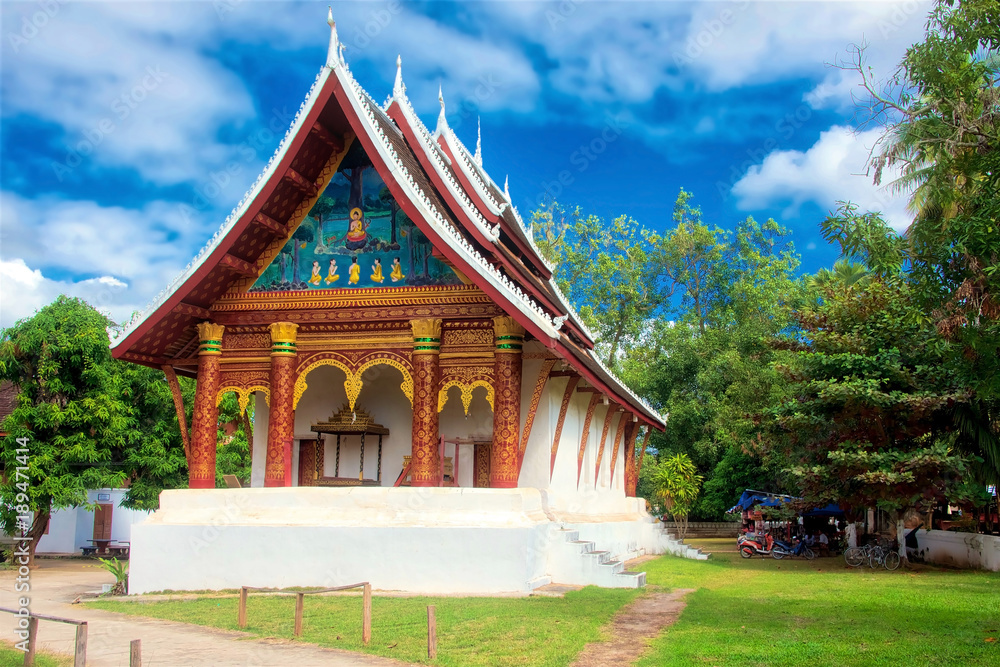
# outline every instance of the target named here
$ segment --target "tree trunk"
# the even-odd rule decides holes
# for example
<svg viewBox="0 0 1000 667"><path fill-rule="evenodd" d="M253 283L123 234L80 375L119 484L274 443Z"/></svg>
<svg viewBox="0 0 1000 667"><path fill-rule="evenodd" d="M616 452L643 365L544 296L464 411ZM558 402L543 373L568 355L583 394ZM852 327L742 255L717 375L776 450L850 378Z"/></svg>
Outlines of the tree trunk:
<svg viewBox="0 0 1000 667"><path fill-rule="evenodd" d="M395 201L393 200L390 205L391 209L391 233L390 244L397 244L397 213L399 208Z"/></svg>
<svg viewBox="0 0 1000 667"><path fill-rule="evenodd" d="M358 167L352 169L349 176L350 188L348 203L348 211L357 208L361 208L363 203L363 174L365 167Z"/></svg>
<svg viewBox="0 0 1000 667"><path fill-rule="evenodd" d="M292 282L293 286L298 284L299 280L299 241L293 238L293 253Z"/></svg>
<svg viewBox="0 0 1000 667"><path fill-rule="evenodd" d="M853 522L848 522L845 529L847 542L849 547L857 547L857 524Z"/></svg>
<svg viewBox="0 0 1000 667"><path fill-rule="evenodd" d="M27 564L29 568L34 568L35 554L38 542L45 532L51 513L51 505L47 505L45 508L38 511L30 528L25 536L26 539L16 542L17 550L23 550L25 541L27 544L28 560ZM15 565L22 565L23 563L17 562L15 558Z"/></svg>

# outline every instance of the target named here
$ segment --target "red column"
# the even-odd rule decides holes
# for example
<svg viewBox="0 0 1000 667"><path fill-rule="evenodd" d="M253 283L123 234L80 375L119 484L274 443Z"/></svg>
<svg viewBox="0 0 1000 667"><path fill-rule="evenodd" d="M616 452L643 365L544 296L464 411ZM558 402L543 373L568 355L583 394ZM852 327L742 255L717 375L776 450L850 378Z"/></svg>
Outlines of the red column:
<svg viewBox="0 0 1000 667"><path fill-rule="evenodd" d="M441 333L441 320L437 319L411 320L413 335L412 367L414 383L411 464L411 485L415 487L437 486L439 482L439 428L437 404L439 385L439 360Z"/></svg>
<svg viewBox="0 0 1000 667"><path fill-rule="evenodd" d="M189 462L189 488L215 488L218 421L217 395L221 378L220 361L224 326L209 322L202 322L197 327L200 341L195 402L193 416L191 453Z"/></svg>
<svg viewBox="0 0 1000 667"><path fill-rule="evenodd" d="M636 438L639 431L639 424L634 422L627 428L625 454L625 495L628 497L635 497L637 485L637 469L635 451Z"/></svg>
<svg viewBox="0 0 1000 667"><path fill-rule="evenodd" d="M522 348L525 330L512 318L503 316L494 318L494 327L496 344L494 362L494 418L491 457L490 488L516 488L518 483L519 434L522 375Z"/></svg>
<svg viewBox="0 0 1000 667"><path fill-rule="evenodd" d="M294 436L294 390L297 361L296 340L297 324L286 322L270 324L270 331L272 342L270 384L270 405L264 483L265 487L278 487L290 485L291 462L290 458L291 446Z"/></svg>

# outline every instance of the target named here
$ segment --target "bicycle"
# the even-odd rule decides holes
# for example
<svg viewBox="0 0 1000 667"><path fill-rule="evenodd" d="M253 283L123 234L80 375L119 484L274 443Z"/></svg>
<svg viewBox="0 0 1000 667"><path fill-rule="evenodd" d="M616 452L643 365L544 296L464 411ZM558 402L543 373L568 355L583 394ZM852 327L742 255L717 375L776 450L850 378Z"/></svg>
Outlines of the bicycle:
<svg viewBox="0 0 1000 667"><path fill-rule="evenodd" d="M896 570L901 565L901 559L898 552L891 548L884 547L877 545L872 550L869 556L869 565L873 570L880 565L890 571Z"/></svg>

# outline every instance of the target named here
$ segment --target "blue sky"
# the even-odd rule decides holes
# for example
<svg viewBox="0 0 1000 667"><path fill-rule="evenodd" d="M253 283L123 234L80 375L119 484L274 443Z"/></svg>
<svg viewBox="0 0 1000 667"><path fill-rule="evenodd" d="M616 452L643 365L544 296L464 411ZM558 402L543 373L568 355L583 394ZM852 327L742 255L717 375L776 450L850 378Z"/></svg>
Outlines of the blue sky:
<svg viewBox="0 0 1000 667"><path fill-rule="evenodd" d="M359 81L380 101L391 91L397 53L401 55L408 96L431 127L438 112L437 87L443 86L449 123L471 148L481 118L484 165L499 183L509 174L511 195L524 215L545 195L608 217L628 213L649 228L664 229L679 187L693 192L708 221L730 229L743 217L774 218L790 228L807 271L831 264L838 254L818 237L818 222L843 198L883 212L898 229L908 224L904 201L872 186L863 164L880 131L853 127L857 77L827 64L846 57L849 45L867 41L869 62L882 76L891 74L907 46L921 38L928 2L557 2L381 2L335 3L333 8L346 59ZM7 326L63 293L81 296L121 321L144 306L196 255L257 176L286 130L324 60L329 37L324 3L217 0L210 2L75 2L38 0L0 4L2 59L0 67L0 325ZM225 165L236 162L236 175L225 174Z"/></svg>

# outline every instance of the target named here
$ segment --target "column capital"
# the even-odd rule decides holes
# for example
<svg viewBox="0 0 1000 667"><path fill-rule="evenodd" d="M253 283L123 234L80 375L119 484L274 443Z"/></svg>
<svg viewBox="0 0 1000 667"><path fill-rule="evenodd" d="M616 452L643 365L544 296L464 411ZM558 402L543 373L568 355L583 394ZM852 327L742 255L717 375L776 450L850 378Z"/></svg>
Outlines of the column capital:
<svg viewBox="0 0 1000 667"><path fill-rule="evenodd" d="M413 354L438 354L440 350L442 325L442 319L422 319L410 321L413 334Z"/></svg>
<svg viewBox="0 0 1000 667"><path fill-rule="evenodd" d="M493 318L496 346L496 350L500 352L517 353L521 353L525 332L524 328L520 326L514 318L507 316L500 316Z"/></svg>
<svg viewBox="0 0 1000 667"><path fill-rule="evenodd" d="M276 322L269 325L270 334L272 342L272 356L276 355L283 356L293 356L297 354L296 345L297 330L299 325L291 322Z"/></svg>
<svg viewBox="0 0 1000 667"><path fill-rule="evenodd" d="M224 326L208 321L203 321L197 325L198 336L199 340L199 355L221 355Z"/></svg>

